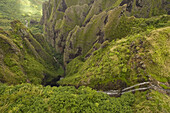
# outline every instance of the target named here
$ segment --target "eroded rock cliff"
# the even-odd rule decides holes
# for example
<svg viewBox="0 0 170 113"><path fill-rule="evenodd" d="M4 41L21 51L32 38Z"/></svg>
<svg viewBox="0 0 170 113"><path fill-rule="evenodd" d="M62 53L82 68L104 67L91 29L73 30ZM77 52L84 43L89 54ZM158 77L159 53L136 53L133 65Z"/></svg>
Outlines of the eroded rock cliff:
<svg viewBox="0 0 170 113"><path fill-rule="evenodd" d="M110 41L114 39L123 37L127 35L129 31L129 26L123 26L119 24L124 23L122 24L128 23L125 21L131 21L131 19L126 19L125 20L126 16L143 17L145 18L158 15L165 14L169 14L169 1L165 0L107 0L72 0L71 2L68 0L51 0L43 4L43 16L41 22L44 27L44 32L47 37L48 42L54 47L55 47L57 52L64 54L64 60L65 64L69 63L73 59L78 56L83 55L83 56L87 55L89 50L94 46L99 46L94 48L97 49L104 41L108 40Z"/></svg>

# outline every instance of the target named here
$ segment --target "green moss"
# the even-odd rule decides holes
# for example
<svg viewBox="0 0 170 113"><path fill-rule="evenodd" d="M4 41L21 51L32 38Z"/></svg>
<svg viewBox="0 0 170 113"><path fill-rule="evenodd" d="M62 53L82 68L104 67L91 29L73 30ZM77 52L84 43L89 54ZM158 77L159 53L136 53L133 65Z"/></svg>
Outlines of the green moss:
<svg viewBox="0 0 170 113"><path fill-rule="evenodd" d="M102 44L101 44L97 41L93 46L87 53L85 56L86 57L88 57L94 53L92 52L94 52L99 49L100 49L101 45L103 47L107 46L107 41L106 41Z"/></svg>
<svg viewBox="0 0 170 113"><path fill-rule="evenodd" d="M1 67L0 68L1 68L0 72L1 74L1 78L0 76L1 81L5 82L9 84L14 84L21 83L25 81L24 76L24 74L22 68L20 64L21 51L20 50L10 38L7 37L11 36L7 33L4 33L4 35L0 34L0 42L1 54L2 56L0 60Z"/></svg>
<svg viewBox="0 0 170 113"><path fill-rule="evenodd" d="M106 9L108 11L117 7L121 5L119 4L124 0L114 0L114 4L113 1L109 1L112 3L107 3L111 6L109 7L105 7L105 11Z"/></svg>
<svg viewBox="0 0 170 113"><path fill-rule="evenodd" d="M0 81L4 83L6 83L10 85L14 84L14 85L26 82L26 78L23 74L23 73L20 69L19 70L17 66L14 66L9 69L7 66L2 66L4 67L1 67L0 71L1 75L0 73L1 77L0 75Z"/></svg>
<svg viewBox="0 0 170 113"><path fill-rule="evenodd" d="M39 45L40 43L41 45L45 50L47 52L49 53L47 54L53 54L52 50L53 52L53 50L51 46L50 46L46 40L46 39L42 34L38 33L36 33L35 35L34 33L34 38L38 41Z"/></svg>
<svg viewBox="0 0 170 113"><path fill-rule="evenodd" d="M94 15L98 15L102 10L103 12L103 8L106 7L103 5L107 5L104 3L109 1L103 1L103 2L102 4L102 0L97 0L99 1L94 1L94 2L91 7L83 23L83 25L85 25L89 22L91 18L93 18Z"/></svg>
<svg viewBox="0 0 170 113"><path fill-rule="evenodd" d="M11 51L17 52L21 52L20 51L13 41L9 39L9 38L4 35L0 34L0 39L1 43L0 41L1 45L1 48L6 52L11 49ZM6 33L6 35L7 35L7 34Z"/></svg>
<svg viewBox="0 0 170 113"><path fill-rule="evenodd" d="M66 10L65 15L65 19L64 17L63 22L61 26L62 31L63 35L66 33L68 34L73 28L77 25L81 26L81 24L84 20L86 15L83 14L87 14L89 8L87 4L83 5L78 5L70 7Z"/></svg>
<svg viewBox="0 0 170 113"><path fill-rule="evenodd" d="M78 5L70 7L66 10L65 15L67 16L66 20L70 27L74 26L73 27L72 30L75 26L76 25L82 26L82 24L85 18L87 13L88 13L89 7L86 3L85 5L79 5L81 6ZM68 19L67 21L68 18L72 21L70 23Z"/></svg>
<svg viewBox="0 0 170 113"><path fill-rule="evenodd" d="M132 8L131 11L132 9L131 15L135 15L137 17L149 17L156 16L164 14L167 14L166 8L164 7L167 7L167 4L163 4L162 0L149 0L142 2L138 3L143 7L140 7L136 5L136 0L133 2Z"/></svg>
<svg viewBox="0 0 170 113"><path fill-rule="evenodd" d="M78 0L74 0L70 1L71 0L65 0L67 7L70 7L75 5L79 5L90 4L92 2L94 1L92 0L80 0L82 1Z"/></svg>
<svg viewBox="0 0 170 113"><path fill-rule="evenodd" d="M166 95L153 90L149 91L151 92L147 91L142 93L140 92L138 92L135 94L136 98L135 102L133 106L134 112L142 113L143 112L149 113L162 112L168 112L170 110L169 105L170 104L169 99L170 99L169 96Z"/></svg>
<svg viewBox="0 0 170 113"><path fill-rule="evenodd" d="M15 75L19 76L23 76L24 75L22 71L22 69L19 63L19 60L17 56L13 54L8 54L10 55L6 55L4 59L4 61L5 65L9 67L10 71L14 73Z"/></svg>
<svg viewBox="0 0 170 113"><path fill-rule="evenodd" d="M43 26L39 24L35 24L28 26L30 27L30 31L34 34L39 33L43 33Z"/></svg>

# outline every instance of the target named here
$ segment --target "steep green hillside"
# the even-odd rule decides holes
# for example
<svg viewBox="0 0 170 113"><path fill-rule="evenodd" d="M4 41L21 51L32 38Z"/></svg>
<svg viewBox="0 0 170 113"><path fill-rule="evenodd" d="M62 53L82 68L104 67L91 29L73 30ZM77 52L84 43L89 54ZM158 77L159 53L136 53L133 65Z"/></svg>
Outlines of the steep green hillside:
<svg viewBox="0 0 170 113"><path fill-rule="evenodd" d="M46 84L53 79L57 78L57 77L63 73L62 69L59 65L53 58L54 54L45 40L41 34L33 35L23 24L18 21L14 21L11 23L12 29L12 31L8 32L3 31L3 29L0 29L0 78L0 82L10 84L16 84L30 82L28 83L39 84Z"/></svg>
<svg viewBox="0 0 170 113"><path fill-rule="evenodd" d="M161 82L169 83L170 77L169 65L170 59L170 47L169 43L170 39L170 28L166 27L150 31L148 28L148 31L139 34L127 36L127 37L120 39L116 41L114 40L110 43L107 41L102 44L101 48L93 53L87 60L82 56L76 58L70 62L67 66L67 74L66 78L60 81L61 84L73 85L77 86L82 85L86 85L90 86L94 88L106 90L123 88L136 83L141 82L148 81L148 75L151 75L155 79Z"/></svg>
<svg viewBox="0 0 170 113"><path fill-rule="evenodd" d="M0 28L0 110L2 113L11 112L25 112L70 113L127 113L135 112L154 113L168 113L170 110L169 104L170 104L170 25L170 0L51 0L47 1L42 0L0 0L0 25L4 30ZM14 19L19 19L21 22L17 20L11 22L11 28L9 28L9 22ZM44 1L43 6L41 20L41 7L42 1ZM114 92L118 98L108 96L107 94L114 96ZM25 20L31 23L27 26ZM134 92L132 94L126 92Z"/></svg>
<svg viewBox="0 0 170 113"><path fill-rule="evenodd" d="M10 29L10 22L17 19L21 21L26 24L26 19L28 22L29 23L32 19L32 21L34 20L35 22L39 22L42 15L42 3L47 0L1 0L0 3L0 27L6 30ZM36 27L38 27L37 25Z"/></svg>
<svg viewBox="0 0 170 113"><path fill-rule="evenodd" d="M56 49L56 51L63 54L65 58L63 58L66 70L66 75L64 79L58 82L62 85L71 85L78 86L85 85L97 89L107 90L114 89L120 89L138 83L146 81L150 78L152 78L168 84L170 72L169 71L169 48L168 46L169 36L170 16L168 15L169 11L168 7L169 7L168 1L160 0L145 0L147 1L133 0L128 1L126 0L95 0L85 0L81 2L78 0L73 0L71 3L66 0L52 0L43 4L43 15L41 22L44 26L44 32L48 42ZM157 37L152 36L154 32L158 32ZM161 50L158 50L159 46L161 46Z"/></svg>
<svg viewBox="0 0 170 113"><path fill-rule="evenodd" d="M168 113L170 110L169 103L170 105L170 96L169 96L165 94L163 94L157 91L151 90L143 92L136 92L135 95L136 99L135 97L135 102L133 103L133 107L134 113Z"/></svg>
<svg viewBox="0 0 170 113"><path fill-rule="evenodd" d="M122 19L123 15L130 16L134 16L138 18L146 18L160 15L165 14L169 14L170 11L169 0L81 0L72 0L72 2L69 0L51 0L43 4L43 16L41 22L44 26L44 33L47 38L49 43L54 47L55 47L57 52L64 53L64 52L67 54L63 60L70 60L82 54L87 53L97 40L100 40L100 43L104 43L102 37L106 35L106 39L112 40L113 39L118 36L118 37L125 36L125 34L117 33L115 37L110 35L114 34L109 34L113 29L116 32L117 27ZM67 48L66 43L70 41L70 34L74 39L78 40L78 45L76 42L76 47L71 48L70 45L69 51L63 49ZM130 28L127 26L123 26L126 28L119 28L119 30L127 30ZM88 47L84 52L84 49L88 46ZM79 33L72 33L76 31ZM121 5L123 7L117 7ZM71 45L75 45L71 43Z"/></svg>
<svg viewBox="0 0 170 113"><path fill-rule="evenodd" d="M57 82L61 85L71 85L76 87L83 86L88 86L95 89L107 91L110 90L122 90L122 89L135 84L149 81L157 87L158 89L151 90L147 92L136 92L135 94L137 98L134 105L134 112L165 112L169 111L169 106L168 108L169 101L165 101L170 97L165 95L168 93L161 94L166 90L168 92L170 80L170 73L169 69L170 57L169 39L170 35L170 16L166 14L170 14L169 1L167 0L101 0L74 0L70 3L69 0L52 0L43 4L43 15L41 22L44 27L44 33L49 43L55 48L57 52L61 53L65 56L63 58L66 70L66 75L64 79ZM161 101L161 105L157 104Z"/></svg>

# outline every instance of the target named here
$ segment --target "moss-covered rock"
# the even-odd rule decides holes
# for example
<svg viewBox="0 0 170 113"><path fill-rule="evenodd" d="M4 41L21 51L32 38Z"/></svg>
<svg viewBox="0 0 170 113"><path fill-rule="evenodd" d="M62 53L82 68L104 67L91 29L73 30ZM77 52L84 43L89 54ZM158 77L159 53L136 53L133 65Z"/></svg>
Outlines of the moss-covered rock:
<svg viewBox="0 0 170 113"><path fill-rule="evenodd" d="M91 2L93 2L93 0L85 0L81 1L77 0L72 1L66 0L52 0L48 2L45 2L43 5L43 16L41 20L42 25L43 23L44 28L44 32L47 37L48 37L48 41L53 47L57 46L57 48L59 52L63 52L63 49L65 44L66 43L62 41L65 40L71 28L72 30L76 24L79 25L83 23L85 16L86 16L90 6ZM63 20L61 25L61 23L61 22L62 21L58 22L60 19ZM59 31L58 29L63 29ZM59 49L58 48L61 48L61 50ZM73 25L69 26L71 24ZM56 25L59 24L60 24L60 25ZM61 47L59 46L62 45ZM68 25L66 24L70 24ZM57 26L59 27L56 27Z"/></svg>
<svg viewBox="0 0 170 113"><path fill-rule="evenodd" d="M76 57L80 55L85 56L86 58L90 56L94 51L99 49L104 41L108 40L110 41L119 39L127 36L145 31L151 27L150 29L162 27L169 26L169 22L170 16L165 15L163 16L154 17L149 19L138 18L132 17L128 17L124 15L124 12L126 8L126 6L121 6L123 7L118 7L117 9L111 10L108 12L103 12L98 15L94 16L90 21L85 27L81 27L77 26L71 31L67 37L64 52L64 61L66 64Z"/></svg>
<svg viewBox="0 0 170 113"><path fill-rule="evenodd" d="M54 40L56 45L54 46L56 46L56 50L61 53L65 50L62 49L64 49L66 40L68 34L76 25L81 26L82 26L82 24L88 12L89 8L87 4L80 6L78 5L69 7L65 12L65 14L61 24L59 25L61 26L56 27L55 31L56 30L57 31L56 36L57 34L57 38Z"/></svg>
<svg viewBox="0 0 170 113"><path fill-rule="evenodd" d="M143 18L155 16L163 14L168 14L170 10L166 7L169 7L169 0L143 0L145 1L141 0L121 0L123 1L119 4L122 5L127 4L127 8L126 11L127 15L134 15L136 17L145 17Z"/></svg>
<svg viewBox="0 0 170 113"><path fill-rule="evenodd" d="M55 48L57 52L64 54L64 60L65 64L66 64L76 57L80 55L84 55L89 56L95 50L99 49L99 45L101 45L104 41L109 40L109 41L127 36L128 34L132 34L133 30L136 34L136 32L145 31L148 23L145 23L145 19L136 19L133 17L138 17L138 18L142 17L146 18L148 17L155 16L163 14L167 14L169 11L167 3L169 1L163 0L155 0L157 1L149 0L144 1L138 0L94 0L76 0L72 1L66 0L53 0L44 3L42 22L41 22L44 26L44 32L47 39L50 44ZM105 15L103 17L100 15ZM91 50L91 52L88 51Z"/></svg>
<svg viewBox="0 0 170 113"><path fill-rule="evenodd" d="M80 55L81 55L85 56L87 53L91 48L95 42L100 43L102 43L104 41L103 36L104 36L103 31L104 23L105 19L107 16L106 12L104 12L98 15L93 17L90 22L85 26L87 27L82 27L76 26L69 34L66 41L66 46L64 52L64 62L68 63L69 62L76 57Z"/></svg>

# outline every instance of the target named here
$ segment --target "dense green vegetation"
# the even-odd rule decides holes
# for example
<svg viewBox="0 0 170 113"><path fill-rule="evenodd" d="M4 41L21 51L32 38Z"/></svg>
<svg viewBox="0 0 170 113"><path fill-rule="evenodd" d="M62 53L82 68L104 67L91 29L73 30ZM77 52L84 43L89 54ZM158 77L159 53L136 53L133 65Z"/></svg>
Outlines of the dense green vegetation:
<svg viewBox="0 0 170 113"><path fill-rule="evenodd" d="M170 82L170 15L169 0L48 0L1 0L0 3L0 112L5 113L71 113L130 113L134 112L155 113L168 113L170 110L170 98L169 96ZM125 93L123 89L136 84L144 82L148 84L132 87L133 93ZM118 94L114 97L109 96L102 91L110 91L116 90ZM148 90L137 91L138 88Z"/></svg>
<svg viewBox="0 0 170 113"><path fill-rule="evenodd" d="M55 52L51 50L53 50L45 40L45 38L40 34L38 34L34 36L30 31L30 30L25 27L21 22L17 21L13 21L11 24L12 28L12 31L6 32L1 29L0 30L0 51L1 55L0 62L1 62L0 69L0 81L4 83L13 84L17 84L29 82L35 84L44 84L44 85L53 79L57 78L59 75L63 75L63 70L60 66L59 63L55 62L53 58L55 56Z"/></svg>
<svg viewBox="0 0 170 113"><path fill-rule="evenodd" d="M92 89L88 87L81 87L77 89L74 89L76 88L71 86L59 87L49 87L51 86L44 87L40 85L22 84L21 85L11 86L1 85L0 88L0 111L3 112L16 112L20 113L22 112L26 113L30 112L39 113L88 113L110 113L110 112L114 113L118 112L123 113L130 113L132 112L132 108L131 108L135 98L133 94L127 94L123 95L119 98L110 97L107 95L103 93L99 93Z"/></svg>
<svg viewBox="0 0 170 113"><path fill-rule="evenodd" d="M168 113L170 110L169 103L170 105L170 98L169 96L158 92L153 90L148 90L150 91L140 92L136 92L135 95L136 99L135 97L135 101L133 105L133 109L135 113L161 113L159 112L164 113Z"/></svg>
<svg viewBox="0 0 170 113"><path fill-rule="evenodd" d="M25 112L23 113L31 112L40 113L38 112L49 113L104 113L121 113L142 112L149 113L162 112L166 113L170 110L169 106L170 102L169 101L170 97L153 90L142 92L136 92L135 95L130 93L125 94L118 98L112 97L110 97L104 93L93 90L91 88L82 86L77 89L75 87L71 86L49 87L51 86L44 87L40 85L22 84L14 86L8 86L4 84L0 84L0 110L2 113L11 112L19 112L17 113Z"/></svg>

